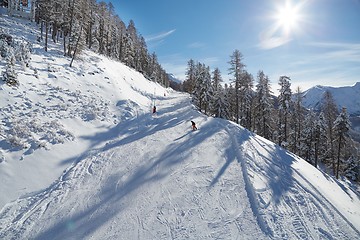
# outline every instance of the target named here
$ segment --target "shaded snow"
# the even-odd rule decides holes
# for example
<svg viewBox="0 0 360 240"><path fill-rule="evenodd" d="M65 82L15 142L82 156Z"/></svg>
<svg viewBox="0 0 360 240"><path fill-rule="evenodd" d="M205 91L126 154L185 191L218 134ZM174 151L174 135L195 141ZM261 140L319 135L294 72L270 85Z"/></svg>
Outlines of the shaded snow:
<svg viewBox="0 0 360 240"><path fill-rule="evenodd" d="M42 52L40 46L36 46L31 65L39 71L37 79L29 69L19 73L20 87L16 89L1 85L1 118L5 135L10 136L12 119L18 120L19 127L30 134L22 136L26 149L13 149L3 138L0 142L2 161L0 165L0 199L2 208L0 212L0 239L356 239L360 238L360 196L356 187L347 182L336 180L274 144L229 121L207 117L197 111L191 103L188 95L175 92L148 81L140 74L119 63L86 51L82 61L75 61L75 68L67 67L69 63L53 45L49 54ZM190 120L195 120L199 130L191 131ZM154 101L159 111L153 116L150 111ZM51 136L58 141L52 142L43 136ZM55 70L49 74L48 64ZM57 135L58 130L68 133ZM43 144L40 148L36 145L39 141ZM46 124L54 120L57 124ZM35 124L43 127L31 128ZM3 21L13 21L4 17Z"/></svg>

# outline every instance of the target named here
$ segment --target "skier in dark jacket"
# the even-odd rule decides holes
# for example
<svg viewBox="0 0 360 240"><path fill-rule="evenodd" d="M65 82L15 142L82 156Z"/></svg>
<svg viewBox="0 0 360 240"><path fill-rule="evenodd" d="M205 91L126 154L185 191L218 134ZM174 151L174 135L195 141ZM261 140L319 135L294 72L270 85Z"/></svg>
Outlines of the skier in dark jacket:
<svg viewBox="0 0 360 240"><path fill-rule="evenodd" d="M191 121L192 127L193 132L194 130L198 130L197 129L196 125L194 121Z"/></svg>

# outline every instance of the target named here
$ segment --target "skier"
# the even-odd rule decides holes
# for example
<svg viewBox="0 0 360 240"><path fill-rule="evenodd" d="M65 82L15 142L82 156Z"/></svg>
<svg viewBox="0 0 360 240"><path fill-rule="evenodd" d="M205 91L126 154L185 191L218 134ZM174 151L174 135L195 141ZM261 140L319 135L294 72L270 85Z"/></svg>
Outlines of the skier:
<svg viewBox="0 0 360 240"><path fill-rule="evenodd" d="M154 106L153 109L153 114L157 113L156 112L156 106Z"/></svg>
<svg viewBox="0 0 360 240"><path fill-rule="evenodd" d="M197 129L196 125L194 121L191 121L192 125L192 129L193 131L197 130Z"/></svg>

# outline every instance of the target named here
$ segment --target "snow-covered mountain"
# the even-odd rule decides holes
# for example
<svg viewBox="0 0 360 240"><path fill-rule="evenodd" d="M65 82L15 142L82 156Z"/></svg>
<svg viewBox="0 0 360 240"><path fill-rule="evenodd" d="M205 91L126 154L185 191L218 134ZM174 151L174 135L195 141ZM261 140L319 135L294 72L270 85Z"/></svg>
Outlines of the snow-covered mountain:
<svg viewBox="0 0 360 240"><path fill-rule="evenodd" d="M198 112L191 103L189 95L165 89L122 64L87 51L69 68L70 59L64 58L59 45L51 44L49 52L43 52L41 43L35 41L37 33L33 24L1 16L1 26L8 26L7 30L10 35L23 34L33 43L34 51L29 68L16 67L20 84L18 88L0 85L0 118L1 122L0 149L1 156L0 169L0 239L360 239L360 194L356 186L346 181L336 180L293 154L231 122L206 116ZM196 121L198 131L191 131L190 120ZM152 115L151 110L154 103L157 107L157 113ZM4 67L3 60L0 66L1 72Z"/></svg>
<svg viewBox="0 0 360 240"><path fill-rule="evenodd" d="M178 79L175 75L170 73L169 75L168 73L168 76L170 80L170 81L174 82L178 84L182 83L182 81Z"/></svg>
<svg viewBox="0 0 360 240"><path fill-rule="evenodd" d="M360 82L357 82L354 86L336 87L320 86L316 86L305 91L303 95L304 96L303 103L305 107L316 110L316 111L320 110L321 105L321 101L325 92L328 91L332 94L335 102L340 111L342 107L346 107L349 114L359 116L360 114Z"/></svg>

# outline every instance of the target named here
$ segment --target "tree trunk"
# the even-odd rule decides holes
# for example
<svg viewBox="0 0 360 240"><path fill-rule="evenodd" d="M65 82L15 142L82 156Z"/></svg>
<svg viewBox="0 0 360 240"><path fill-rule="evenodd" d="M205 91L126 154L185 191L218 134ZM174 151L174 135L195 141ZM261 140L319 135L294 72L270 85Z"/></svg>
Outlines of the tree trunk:
<svg viewBox="0 0 360 240"><path fill-rule="evenodd" d="M341 134L339 138L338 151L337 161L336 174L336 175L337 180L339 175L340 161L341 145L342 141L342 137Z"/></svg>
<svg viewBox="0 0 360 240"><path fill-rule="evenodd" d="M76 52L78 48L78 45L80 41L82 32L82 28L81 26L79 37L78 37L74 51L71 62L70 63L70 67L72 67L72 64L75 57Z"/></svg>
<svg viewBox="0 0 360 240"><path fill-rule="evenodd" d="M315 142L315 163L314 164L315 168L317 168L318 162L318 146L319 142L317 142L319 141Z"/></svg>
<svg viewBox="0 0 360 240"><path fill-rule="evenodd" d="M68 34L69 36L68 35L69 40L68 49L68 56L71 56L71 51L72 51L71 47L71 43L72 39L71 40L72 32L73 25L74 13L74 8L75 0L73 0L71 8L71 12L69 32Z"/></svg>
<svg viewBox="0 0 360 240"><path fill-rule="evenodd" d="M45 49L46 53L48 49L47 47L48 43L48 34L49 28L49 24L46 20L45 25Z"/></svg>

